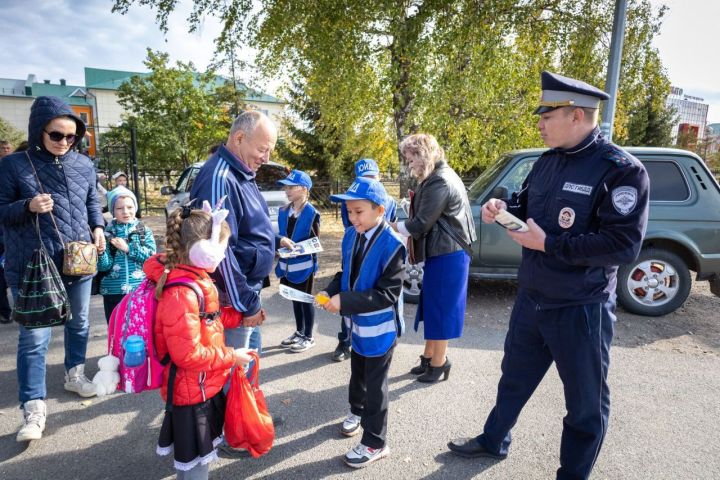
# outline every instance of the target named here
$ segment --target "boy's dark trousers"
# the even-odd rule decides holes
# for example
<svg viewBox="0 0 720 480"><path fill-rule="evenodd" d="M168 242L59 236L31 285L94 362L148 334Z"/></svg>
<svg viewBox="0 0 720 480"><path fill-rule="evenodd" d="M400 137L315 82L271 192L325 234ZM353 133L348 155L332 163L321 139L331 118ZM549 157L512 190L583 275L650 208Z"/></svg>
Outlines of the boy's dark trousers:
<svg viewBox="0 0 720 480"><path fill-rule="evenodd" d="M313 334L314 320L315 316L314 307L312 304L303 302L292 301L293 308L296 324L296 331L308 338L312 338Z"/></svg>
<svg viewBox="0 0 720 480"><path fill-rule="evenodd" d="M339 343L341 343L348 351L351 347L351 333L345 322L344 318L341 315L340 320L340 332L338 333L338 337Z"/></svg>
<svg viewBox="0 0 720 480"><path fill-rule="evenodd" d="M362 444L373 449L385 447L389 399L388 394L388 373L394 349L394 345L381 357L366 357L353 350L351 354L351 374L349 388L349 401L352 413L361 417L361 425L363 429Z"/></svg>

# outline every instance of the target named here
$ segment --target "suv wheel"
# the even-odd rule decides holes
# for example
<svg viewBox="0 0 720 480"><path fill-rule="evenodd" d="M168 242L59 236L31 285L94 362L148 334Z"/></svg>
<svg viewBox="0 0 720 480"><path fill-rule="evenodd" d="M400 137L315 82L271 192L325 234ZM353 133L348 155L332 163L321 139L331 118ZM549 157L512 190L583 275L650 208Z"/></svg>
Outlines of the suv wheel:
<svg viewBox="0 0 720 480"><path fill-rule="evenodd" d="M660 316L673 312L683 304L689 295L691 284L691 276L688 268L682 259L673 252L660 249L644 249L633 263L619 267L618 273L618 283L617 292L620 303L628 311L637 314L651 316Z"/></svg>
<svg viewBox="0 0 720 480"><path fill-rule="evenodd" d="M405 276L403 284L403 298L406 303L416 304L419 302L420 292L422 287L423 275L423 263L415 264L410 264L406 264Z"/></svg>

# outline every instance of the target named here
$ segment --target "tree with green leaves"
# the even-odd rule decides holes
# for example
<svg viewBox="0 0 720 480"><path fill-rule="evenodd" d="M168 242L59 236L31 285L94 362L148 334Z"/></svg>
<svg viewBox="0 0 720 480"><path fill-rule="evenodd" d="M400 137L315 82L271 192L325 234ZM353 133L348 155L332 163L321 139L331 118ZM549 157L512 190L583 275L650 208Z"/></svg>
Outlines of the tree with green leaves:
<svg viewBox="0 0 720 480"><path fill-rule="evenodd" d="M0 116L0 140L4 140L9 142L15 149L22 141L26 140L27 135L19 130L17 129L4 119Z"/></svg>
<svg viewBox="0 0 720 480"><path fill-rule="evenodd" d="M422 130L436 135L445 148L451 165L460 172L476 171L493 162L499 154L509 149L542 145L532 112L540 94L539 73L545 69L580 78L601 87L604 83L615 0L370 0L360 2L352 0L260 0L258 9L248 0L195 0L189 28L194 29L205 15L214 15L224 20L223 36L230 28L258 50L257 65L268 79L284 73L291 81L304 85L306 95L319 107L323 124L350 133L365 133L370 123L380 131L390 131L395 145L407 134ZM649 97L657 108L667 79L657 56L652 54L651 42L659 27L665 9L653 10L648 0L629 0L615 132L619 140L627 140L629 123ZM115 0L115 10L123 12L136 3L153 6L162 29L175 3L161 0ZM645 129L639 119L633 126L634 133ZM663 113L656 108L652 113L657 118Z"/></svg>
<svg viewBox="0 0 720 480"><path fill-rule="evenodd" d="M325 179L351 176L355 162L362 157L374 158L386 174L397 173L393 144L390 139L388 130L382 128L382 123L375 124L371 122L358 131L352 126L341 128L325 122L320 105L309 98L307 85L296 84L289 91L289 107L292 115L286 117L282 126L287 134L278 141L277 153L281 160L296 168L312 172L316 178Z"/></svg>
<svg viewBox="0 0 720 480"><path fill-rule="evenodd" d="M212 70L198 74L191 63L178 62L175 66L170 66L168 54L149 50L145 64L150 73L132 77L118 88L118 102L126 111L123 128L135 127L137 134L139 157L146 167L179 169L186 167L191 163L206 158L209 147L225 139L231 122L225 100L217 92L218 78Z"/></svg>
<svg viewBox="0 0 720 480"><path fill-rule="evenodd" d="M633 145L667 147L672 145L672 129L676 119L676 113L674 108L665 103L670 90L670 83L666 76L658 74L661 70L657 53L654 49L648 48L646 52L647 57L642 71L643 85L635 103L629 107L630 112L627 124L627 135L621 141L628 145Z"/></svg>

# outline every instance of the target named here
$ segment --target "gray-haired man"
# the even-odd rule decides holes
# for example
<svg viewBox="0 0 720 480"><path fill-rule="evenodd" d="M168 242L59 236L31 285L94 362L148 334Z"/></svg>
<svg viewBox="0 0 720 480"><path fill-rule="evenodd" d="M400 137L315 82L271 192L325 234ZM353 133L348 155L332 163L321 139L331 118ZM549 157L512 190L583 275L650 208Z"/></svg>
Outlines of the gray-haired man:
<svg viewBox="0 0 720 480"><path fill-rule="evenodd" d="M220 294L221 303L243 314L242 327L226 330L226 343L232 347L262 348L259 327L265 319L265 313L260 300L260 291L272 268L278 239L273 231L266 203L255 182L255 175L261 165L267 163L276 143L277 135L275 126L265 115L256 111L246 111L239 115L234 121L226 144L219 147L200 170L191 190L191 197L198 201L207 200L213 205L226 195L224 206L230 211L227 220L232 231L226 256L214 274Z"/></svg>

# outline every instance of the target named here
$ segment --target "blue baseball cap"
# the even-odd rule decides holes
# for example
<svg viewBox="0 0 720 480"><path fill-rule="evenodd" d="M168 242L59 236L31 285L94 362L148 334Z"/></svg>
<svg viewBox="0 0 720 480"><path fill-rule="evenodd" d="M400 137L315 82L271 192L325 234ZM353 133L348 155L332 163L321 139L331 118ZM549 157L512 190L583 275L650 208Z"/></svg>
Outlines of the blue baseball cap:
<svg viewBox="0 0 720 480"><path fill-rule="evenodd" d="M376 180L362 177L358 177L344 194L330 195L330 201L338 202L352 200L368 200L376 204L385 206L387 199L387 194L382 184Z"/></svg>
<svg viewBox="0 0 720 480"><path fill-rule="evenodd" d="M308 190L312 188L312 181L309 175L303 171L297 170L292 170L288 176L284 179L278 181L277 183L279 184L291 186L296 185L308 188Z"/></svg>
<svg viewBox="0 0 720 480"><path fill-rule="evenodd" d="M541 100L538 107L533 113L540 114L565 106L569 106L589 108L598 108L601 101L610 99L610 95L603 91L585 82L549 72L545 71L541 74L542 93Z"/></svg>
<svg viewBox="0 0 720 480"><path fill-rule="evenodd" d="M355 177L375 176L379 176L380 172L379 168L377 164L373 159L369 158L362 158L355 163Z"/></svg>

